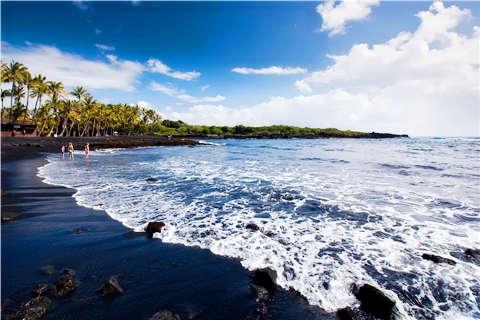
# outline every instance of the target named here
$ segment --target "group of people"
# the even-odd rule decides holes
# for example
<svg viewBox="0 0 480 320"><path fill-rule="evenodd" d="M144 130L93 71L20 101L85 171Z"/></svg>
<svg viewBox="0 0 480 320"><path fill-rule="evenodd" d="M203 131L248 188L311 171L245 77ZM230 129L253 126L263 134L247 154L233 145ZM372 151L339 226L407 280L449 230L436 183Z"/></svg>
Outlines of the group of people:
<svg viewBox="0 0 480 320"><path fill-rule="evenodd" d="M73 159L74 157L74 153L75 149L74 148L73 143L69 142L68 145L62 144L61 148L62 156L63 158L65 155L66 151L68 152L70 159ZM85 158L89 156L89 143L86 143L84 147Z"/></svg>

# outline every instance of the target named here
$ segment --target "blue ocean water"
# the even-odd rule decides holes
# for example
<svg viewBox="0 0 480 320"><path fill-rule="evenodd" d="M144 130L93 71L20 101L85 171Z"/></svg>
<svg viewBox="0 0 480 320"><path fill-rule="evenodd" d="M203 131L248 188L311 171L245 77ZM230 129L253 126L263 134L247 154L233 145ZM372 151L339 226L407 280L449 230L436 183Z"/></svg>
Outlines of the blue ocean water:
<svg viewBox="0 0 480 320"><path fill-rule="evenodd" d="M111 217L136 230L141 230L150 220L162 220L168 225L163 233L155 235L164 241L206 248L217 254L239 258L246 268L271 267L277 271L279 285L299 291L310 303L331 311L358 303L350 290L351 283L370 283L383 289L397 304L401 317L418 319L441 318L480 318L480 266L463 254L464 248L480 248L480 138L412 138L379 140L359 139L211 140L208 145L194 147L156 147L94 151L87 160L80 152L73 160L50 154L48 163L39 169L39 174L48 183L76 188L75 198L80 205L105 210ZM456 265L436 264L421 258L422 253L438 254L456 260ZM256 233L244 227L253 222L261 228ZM158 180L152 183L146 181L150 176Z"/></svg>

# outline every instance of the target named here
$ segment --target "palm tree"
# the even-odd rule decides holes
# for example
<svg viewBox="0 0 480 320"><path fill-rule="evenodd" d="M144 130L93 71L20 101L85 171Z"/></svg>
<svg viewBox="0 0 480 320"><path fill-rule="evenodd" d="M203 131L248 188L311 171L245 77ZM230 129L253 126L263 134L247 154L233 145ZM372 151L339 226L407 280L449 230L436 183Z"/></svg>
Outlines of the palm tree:
<svg viewBox="0 0 480 320"><path fill-rule="evenodd" d="M46 77L43 76L39 74L33 78L32 83L32 91L31 96L36 98L35 104L32 116L34 120L36 115L37 109L37 107L42 105L42 97L48 93L48 87L46 81Z"/></svg>
<svg viewBox="0 0 480 320"><path fill-rule="evenodd" d="M64 91L64 87L62 83L60 82L52 81L48 81L47 83L48 89L48 93L51 95L52 99L57 101L60 99L59 98L63 97Z"/></svg>
<svg viewBox="0 0 480 320"><path fill-rule="evenodd" d="M30 95L30 90L32 86L32 77L30 73L31 72L26 71L22 80L22 84L26 86L27 89L26 96L27 101L26 99L25 111L25 115L23 123L25 123L25 119L27 118L28 114L29 99Z"/></svg>
<svg viewBox="0 0 480 320"><path fill-rule="evenodd" d="M77 98L78 101L83 100L81 99L85 97L89 94L88 93L85 88L84 88L81 86L76 86L70 93Z"/></svg>
<svg viewBox="0 0 480 320"><path fill-rule="evenodd" d="M13 105L13 100L14 94L13 94L16 90L17 84L21 82L24 78L28 70L24 65L18 62L12 61L5 69L5 74L2 78L2 82L5 78L5 82L11 83L11 87L10 106L11 107L10 112L10 119L12 115Z"/></svg>

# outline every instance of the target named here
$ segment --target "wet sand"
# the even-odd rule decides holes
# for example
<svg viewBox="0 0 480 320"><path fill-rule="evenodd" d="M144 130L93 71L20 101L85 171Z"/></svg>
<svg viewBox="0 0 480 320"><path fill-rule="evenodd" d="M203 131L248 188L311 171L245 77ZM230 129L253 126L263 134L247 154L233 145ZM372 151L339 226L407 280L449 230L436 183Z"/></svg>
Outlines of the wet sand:
<svg viewBox="0 0 480 320"><path fill-rule="evenodd" d="M21 302L31 297L31 291L36 283L52 283L62 268L69 267L76 271L76 277L81 283L79 288L66 297L56 299L44 319L147 319L157 312L166 309L178 313L182 319L331 319L336 317L310 305L305 300L294 292L278 289L269 304L267 314L260 314L255 310L257 305L251 289L251 272L243 268L237 260L214 255L210 251L197 248L163 243L157 239L150 239L143 233L135 233L113 220L104 212L78 206L72 197L74 190L45 184L36 176L37 170L45 161L42 152L51 151L49 143L41 146L2 146L2 215L7 212L17 218L2 225L2 315L6 314ZM112 300L104 300L97 295L96 291L111 275L117 275L125 292ZM42 274L41 268L46 265L53 265L57 271L51 276ZM4 154L17 150L15 154ZM19 149L27 151L24 155Z"/></svg>

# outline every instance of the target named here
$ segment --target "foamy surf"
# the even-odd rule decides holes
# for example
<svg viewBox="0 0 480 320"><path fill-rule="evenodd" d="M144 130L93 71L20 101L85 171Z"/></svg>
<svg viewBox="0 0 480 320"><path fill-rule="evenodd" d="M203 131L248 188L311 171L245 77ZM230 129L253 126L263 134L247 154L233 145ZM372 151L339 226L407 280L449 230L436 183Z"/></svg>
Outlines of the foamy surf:
<svg viewBox="0 0 480 320"><path fill-rule="evenodd" d="M74 197L80 205L103 210L126 226L139 231L152 219L167 222L167 228L158 236L162 241L207 248L216 254L238 258L246 268L271 267L277 271L279 286L296 289L312 303L330 311L357 303L350 290L351 283L369 283L378 286L395 300L402 318L447 317L453 313L468 318L479 318L480 266L461 258L463 248L479 248L480 217L478 163L479 140L430 139L388 140L229 140L222 148L191 148L175 147L145 148L93 153L88 161L78 156L74 162L50 155L49 163L38 170L45 182L77 189ZM420 257L426 252L450 257L456 261L456 266L435 264ZM256 233L244 227L253 222L261 229ZM148 177L155 177L158 182L146 183Z"/></svg>

